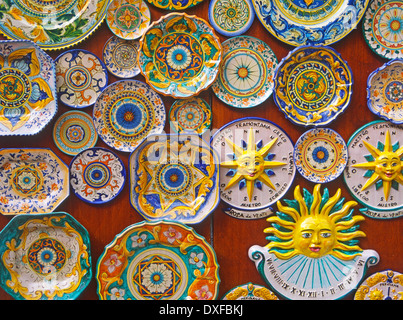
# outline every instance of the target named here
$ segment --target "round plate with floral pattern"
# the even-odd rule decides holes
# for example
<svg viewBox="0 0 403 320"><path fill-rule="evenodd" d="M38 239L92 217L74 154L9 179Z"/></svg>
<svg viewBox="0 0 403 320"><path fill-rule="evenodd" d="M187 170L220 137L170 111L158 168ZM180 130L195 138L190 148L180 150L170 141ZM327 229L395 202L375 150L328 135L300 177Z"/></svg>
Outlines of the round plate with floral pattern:
<svg viewBox="0 0 403 320"><path fill-rule="evenodd" d="M347 153L347 147L342 137L336 132L327 128L315 128L303 133L297 141L294 148L294 162L299 173L305 178L310 181L318 183L326 183L335 179L341 175L347 163L348 156Z"/></svg>
<svg viewBox="0 0 403 320"><path fill-rule="evenodd" d="M310 126L323 126L329 124L346 109L350 102L352 94L352 87L353 81L351 69L348 65L334 49L330 47L312 46L302 46L293 50L280 62L276 71L273 97L276 104L289 120L299 125Z"/></svg>
<svg viewBox="0 0 403 320"><path fill-rule="evenodd" d="M122 161L115 153L103 148L96 147L87 149L75 156L70 164L70 184L76 196L87 203L100 204L108 202L115 198L120 193L124 186L126 178L126 172L125 167Z"/></svg>
<svg viewBox="0 0 403 320"><path fill-rule="evenodd" d="M369 6L364 17L363 24L363 29L364 37L369 46L375 53L384 58L388 59L403 58L403 2L400 0L373 0Z"/></svg>
<svg viewBox="0 0 403 320"><path fill-rule="evenodd" d="M149 134L158 134L163 131L165 124L166 116L164 104L159 95L155 92L145 83L135 80L121 80L113 83L106 88L99 97L94 107L93 114L93 121L98 134L105 143L111 147L124 152L132 152Z"/></svg>
<svg viewBox="0 0 403 320"><path fill-rule="evenodd" d="M262 286L251 283L248 283L243 285L237 286L226 293L222 300L278 300L278 297L268 289Z"/></svg>
<svg viewBox="0 0 403 320"><path fill-rule="evenodd" d="M184 10L192 7L203 1L204 0L147 0L148 2L158 8L177 11L180 10Z"/></svg>
<svg viewBox="0 0 403 320"><path fill-rule="evenodd" d="M218 294L219 278L219 267L213 247L192 228L178 222L161 221L157 222L147 222L143 221L130 226L117 235L113 241L105 247L104 251L98 260L96 275L98 287L98 295L101 300L182 300L186 299L197 300L215 300Z"/></svg>
<svg viewBox="0 0 403 320"><path fill-rule="evenodd" d="M101 92L108 85L108 77L107 70L102 60L90 52L82 49L75 49L64 52L55 59L56 69L56 81L59 100L67 106L75 108L82 108L92 106Z"/></svg>
<svg viewBox="0 0 403 320"><path fill-rule="evenodd" d="M240 36L230 38L222 43L223 49L223 59L220 68L219 76L212 86L213 91L219 99L231 106L239 108L249 108L260 104L266 100L273 92L273 79L277 63L277 59L270 47L266 43L259 39L248 36Z"/></svg>
<svg viewBox="0 0 403 320"><path fill-rule="evenodd" d="M195 16L190 16L184 13L171 13L152 23L140 40L139 61L139 67L147 82L157 91L164 95L168 95L177 98L184 98L196 95L210 86L214 81L218 73L222 50L220 42L210 25L202 19Z"/></svg>

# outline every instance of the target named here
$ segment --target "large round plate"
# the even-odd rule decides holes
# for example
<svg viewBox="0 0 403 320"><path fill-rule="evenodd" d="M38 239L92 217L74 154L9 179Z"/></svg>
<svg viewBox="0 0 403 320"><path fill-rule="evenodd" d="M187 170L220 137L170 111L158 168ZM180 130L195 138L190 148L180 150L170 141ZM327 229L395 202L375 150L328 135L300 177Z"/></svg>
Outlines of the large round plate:
<svg viewBox="0 0 403 320"><path fill-rule="evenodd" d="M354 296L354 300L403 300L403 276L401 273L391 270L387 270L375 273L368 277L358 288Z"/></svg>
<svg viewBox="0 0 403 320"><path fill-rule="evenodd" d="M204 0L147 0L148 2L158 8L177 11L178 10L184 10L192 7L203 1Z"/></svg>
<svg viewBox="0 0 403 320"><path fill-rule="evenodd" d="M99 97L94 107L93 114L93 119L96 130L103 141L111 147L124 152L132 152L148 135L161 133L164 129L166 117L165 108L163 102L158 94L153 91L147 84L136 80L123 80L111 84L105 89Z"/></svg>
<svg viewBox="0 0 403 320"><path fill-rule="evenodd" d="M105 249L97 262L97 274L98 294L101 300L181 300L185 299L200 300L214 300L217 296L220 279L218 274L219 268L214 250L203 237L199 235L191 228L183 224L176 222L160 221L162 222L142 222L129 226L119 234L115 238Z"/></svg>
<svg viewBox="0 0 403 320"><path fill-rule="evenodd" d="M239 36L230 38L222 43L223 49L223 60L220 66L220 72L218 77L212 86L213 91L219 99L231 106L239 108L249 108L260 104L266 100L273 92L273 79L277 63L277 59L270 47L266 43L259 39L248 36Z"/></svg>
<svg viewBox="0 0 403 320"><path fill-rule="evenodd" d="M310 45L329 45L340 40L349 34L357 25L363 16L368 5L369 0L266 0L262 1L253 1L253 3L257 17L266 29L275 37L283 42L293 46Z"/></svg>
<svg viewBox="0 0 403 320"><path fill-rule="evenodd" d="M27 39L33 41L42 48L46 50L55 50L69 47L82 41L88 37L100 24L104 20L109 0L62 0L48 1L26 0L8 0L1 2L0 9L0 31L8 37L12 39Z"/></svg>
<svg viewBox="0 0 403 320"><path fill-rule="evenodd" d="M303 46L293 50L280 62L276 71L273 97L276 104L289 120L299 125L310 126L324 126L331 122L347 108L351 100L353 79L351 69L335 50L330 47L312 46Z"/></svg>
<svg viewBox="0 0 403 320"><path fill-rule="evenodd" d="M195 16L190 16L184 13L171 13L152 23L140 40L139 61L139 67L146 80L154 89L162 94L180 98L193 96L206 89L213 83L218 73L222 50L220 42L210 25L202 19Z"/></svg>

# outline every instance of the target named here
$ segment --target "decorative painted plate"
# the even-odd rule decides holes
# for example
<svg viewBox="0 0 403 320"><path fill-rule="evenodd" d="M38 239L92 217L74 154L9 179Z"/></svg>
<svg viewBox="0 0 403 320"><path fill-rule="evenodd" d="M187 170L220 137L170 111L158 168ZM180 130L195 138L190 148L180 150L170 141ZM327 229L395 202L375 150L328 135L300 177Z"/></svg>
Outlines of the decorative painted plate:
<svg viewBox="0 0 403 320"><path fill-rule="evenodd" d="M114 36L109 38L104 47L103 52L103 59L107 69L112 74L117 77L122 78L131 78L139 74L140 72L137 59L138 55L139 43L137 40L127 40L121 39L118 37Z"/></svg>
<svg viewBox="0 0 403 320"><path fill-rule="evenodd" d="M162 17L157 21L153 22L143 35L140 41L139 60L139 67L146 80L154 89L162 94L178 98L184 98L196 95L201 91L207 89L214 81L218 73L222 50L219 38L215 35L214 31L208 23L202 19L195 16L190 16L184 13L172 13Z"/></svg>
<svg viewBox="0 0 403 320"><path fill-rule="evenodd" d="M247 31L253 23L255 14L251 0L238 0L234 1L228 0L211 0L209 6L209 21L210 23L216 31L225 36L229 37L241 35Z"/></svg>
<svg viewBox="0 0 403 320"><path fill-rule="evenodd" d="M58 207L61 202L69 196L68 171L68 166L49 149L11 149L0 149L0 213L4 215L49 213Z"/></svg>
<svg viewBox="0 0 403 320"><path fill-rule="evenodd" d="M57 111L57 107L56 74L53 59L49 56L31 41L0 41L0 135L32 135L37 133L43 129L53 118Z"/></svg>
<svg viewBox="0 0 403 320"><path fill-rule="evenodd" d="M122 190L124 186L126 178L126 172L124 164L120 158L114 153L104 148L97 147L86 149L75 156L70 164L70 184L76 196L87 203L100 204L108 202L115 198Z"/></svg>
<svg viewBox="0 0 403 320"><path fill-rule="evenodd" d="M73 110L65 113L60 116L55 123L53 130L53 139L56 146L63 152L73 156L88 148L94 147L98 139L98 135L93 124L92 117L83 111Z"/></svg>
<svg viewBox="0 0 403 320"><path fill-rule="evenodd" d="M70 107L77 108L82 108L91 106L95 103L97 98L103 90L108 84L108 77L107 70L102 60L90 52L82 49L75 49L64 52L55 59L56 68L56 79L58 96L60 101Z"/></svg>
<svg viewBox="0 0 403 320"><path fill-rule="evenodd" d="M163 9L176 11L179 10L184 10L192 7L203 1L204 0L147 0L148 2L156 7Z"/></svg>
<svg viewBox="0 0 403 320"><path fill-rule="evenodd" d="M273 82L275 70L277 66L277 59L273 52L267 44L261 40L250 36L240 36L230 38L222 43L223 49L223 60L221 64L219 76L212 86L214 92L218 98L228 105L239 108L248 108L253 107L262 103L272 94L274 86Z"/></svg>
<svg viewBox="0 0 403 320"><path fill-rule="evenodd" d="M299 125L310 126L323 126L328 124L345 111L351 100L353 79L351 70L348 65L333 48L329 47L311 46L302 46L291 51L279 64L274 77L275 81L273 97L276 104L290 121Z"/></svg>
<svg viewBox="0 0 403 320"><path fill-rule="evenodd" d="M295 168L293 160L293 154L294 146L287 133L274 123L263 118L250 118L238 119L225 125L214 134L211 140L211 146L217 153L220 166L220 193L221 199L232 207L225 212L234 217L242 219L256 219L265 217L273 212L270 206L278 201L290 188L295 176Z"/></svg>
<svg viewBox="0 0 403 320"><path fill-rule="evenodd" d="M403 300L403 276L401 273L390 270L380 272L376 273L367 278L360 286L356 292L353 300Z"/></svg>
<svg viewBox="0 0 403 320"><path fill-rule="evenodd" d="M90 239L87 230L69 214L61 212L31 216L23 214L14 217L0 233L1 240L0 247L0 286L15 299L20 300L72 300L77 298L88 285L92 277Z"/></svg>
<svg viewBox="0 0 403 320"><path fill-rule="evenodd" d="M262 286L251 283L246 283L248 284L238 286L234 288L227 292L223 298L223 300L278 300L278 297L274 294L268 289Z"/></svg>
<svg viewBox="0 0 403 320"><path fill-rule="evenodd" d="M275 37L281 41L293 46L310 45L329 45L340 40L349 34L358 24L362 18L370 0L336 0L332 1L326 0L265 0L263 1L253 1L253 3L257 17L266 29Z"/></svg>
<svg viewBox="0 0 403 320"><path fill-rule="evenodd" d="M403 185L403 127L387 121L380 120L369 123L363 126L354 133L350 138L347 144L349 157L347 165L344 172L344 180L349 190L356 200L360 202L364 207L361 211L372 218L387 219L399 217L403 215L403 195L402 191Z"/></svg>
<svg viewBox="0 0 403 320"><path fill-rule="evenodd" d="M219 282L219 267L214 250L206 240L191 228L181 223L164 221L156 222L143 222L132 224L115 237L112 243L106 246L97 263L97 272L98 296L103 300L182 300L186 299L199 300L213 300L217 297Z"/></svg>
<svg viewBox="0 0 403 320"><path fill-rule="evenodd" d="M212 120L212 113L210 105L203 99L199 97L193 97L185 99L177 100L172 104L169 112L169 116L170 126L173 131L179 133L192 133L203 134L206 130L210 129L211 124Z"/></svg>
<svg viewBox="0 0 403 320"><path fill-rule="evenodd" d="M373 113L382 118L397 124L403 124L403 59L395 59L389 61L382 66L371 73L367 81L367 103L368 107Z"/></svg>
<svg viewBox="0 0 403 320"><path fill-rule="evenodd" d="M380 56L387 59L403 58L403 2L400 0L373 0L369 6L364 17L363 24L363 31L366 42L373 51Z"/></svg>
<svg viewBox="0 0 403 320"><path fill-rule="evenodd" d="M191 224L198 223L204 219L215 209L219 202L219 169L216 156L208 144L197 135L178 135L159 135L151 136L138 146L129 158L130 184L130 200L133 207L146 219L151 221L165 219Z"/></svg>
<svg viewBox="0 0 403 320"><path fill-rule="evenodd" d="M332 181L341 175L347 163L348 157L346 144L342 137L336 132L328 128L315 128L303 133L297 141L294 148L294 162L299 173L305 178L310 181L318 183L326 183Z"/></svg>
<svg viewBox="0 0 403 320"><path fill-rule="evenodd" d="M113 83L106 88L98 98L93 111L93 119L95 127L99 135L104 142L111 147L124 152L132 152L149 134L160 134L164 129L166 117L164 104L159 95L152 90L147 84L136 80L124 80Z"/></svg>
<svg viewBox="0 0 403 320"><path fill-rule="evenodd" d="M82 41L95 31L100 24L104 20L109 0L63 0L47 1L25 0L3 0L0 6L0 30L3 34L12 39L25 39L33 41L39 46L46 50L55 50L69 47Z"/></svg>
<svg viewBox="0 0 403 320"><path fill-rule="evenodd" d="M141 37L141 36L150 24L150 11L145 1L141 0L110 0L107 13L106 21L109 28L114 34L120 38L127 40L133 40Z"/></svg>

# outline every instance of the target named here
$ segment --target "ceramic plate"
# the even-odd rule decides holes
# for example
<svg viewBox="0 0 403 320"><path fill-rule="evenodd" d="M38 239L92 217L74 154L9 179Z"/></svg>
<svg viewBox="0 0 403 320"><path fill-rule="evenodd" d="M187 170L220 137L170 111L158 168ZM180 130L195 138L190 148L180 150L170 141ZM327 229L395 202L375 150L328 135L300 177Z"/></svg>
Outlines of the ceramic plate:
<svg viewBox="0 0 403 320"><path fill-rule="evenodd" d="M31 41L0 41L0 135L32 135L37 133L43 129L52 119L57 111L57 107L56 74L53 59L44 52Z"/></svg>
<svg viewBox="0 0 403 320"><path fill-rule="evenodd" d="M353 82L351 69L335 50L330 47L310 46L303 46L293 50L280 62L276 71L273 97L276 104L290 121L299 125L310 126L323 126L330 123L346 109L350 102L352 93L352 86Z"/></svg>
<svg viewBox="0 0 403 320"><path fill-rule="evenodd" d="M203 1L204 0L147 0L148 2L158 8L169 10L182 10L193 7L194 6Z"/></svg>
<svg viewBox="0 0 403 320"><path fill-rule="evenodd" d="M139 38L150 24L150 12L146 3L142 0L111 0L108 8L106 20L109 28L114 34L120 38L127 40L133 40Z"/></svg>
<svg viewBox="0 0 403 320"><path fill-rule="evenodd" d="M369 0L336 0L332 1L318 0L315 1L311 0L289 1L285 0L266 0L264 1L253 1L253 3L257 17L266 29L276 38L290 45L296 46L307 45L329 45L340 40L349 34L357 25L360 21L368 5Z"/></svg>
<svg viewBox="0 0 403 320"><path fill-rule="evenodd" d="M326 183L335 179L341 175L347 163L347 147L342 137L336 132L327 128L316 128L305 132L300 137L296 143L294 149L294 161L298 171L303 177L310 181L318 183Z"/></svg>
<svg viewBox="0 0 403 320"><path fill-rule="evenodd" d="M212 86L212 88L217 97L228 105L239 108L249 108L260 104L266 100L273 92L273 79L277 63L277 59L273 52L267 44L261 40L250 36L240 36L230 38L222 43L223 49L223 60L221 64L219 76Z"/></svg>
<svg viewBox="0 0 403 320"><path fill-rule="evenodd" d="M138 55L139 43L137 40L125 40L114 36L109 38L104 47L103 52L103 59L107 69L113 75L120 78L131 78L135 76L140 73L137 60Z"/></svg>
<svg viewBox="0 0 403 320"><path fill-rule="evenodd" d="M367 81L367 103L368 107L373 113L382 118L397 124L403 124L403 59L395 59L388 62L370 74Z"/></svg>
<svg viewBox="0 0 403 320"><path fill-rule="evenodd" d="M367 278L360 286L355 293L354 300L403 300L403 276L401 273L390 270L380 272L376 273Z"/></svg>
<svg viewBox="0 0 403 320"><path fill-rule="evenodd" d="M214 250L204 238L196 233L193 229L183 224L176 222L160 221L162 222L142 222L129 226L119 234L115 238L105 249L97 264L97 274L98 294L101 300L179 300L185 299L200 300L214 300L217 296L220 279L218 274L219 268Z"/></svg>
<svg viewBox="0 0 403 320"><path fill-rule="evenodd" d="M0 286L15 299L20 300L69 300L76 299L88 285L92 277L90 246L89 234L82 225L67 213L58 212L56 213L42 214L33 216L29 215L19 215L13 218L0 233L1 240L0 247Z"/></svg>
<svg viewBox="0 0 403 320"><path fill-rule="evenodd" d="M0 31L8 37L12 39L27 39L33 41L42 48L48 50L55 50L69 47L82 41L95 31L100 24L104 20L109 0L94 0L90 1L76 0L63 0L47 1L25 0L6 0L1 2L0 9Z"/></svg>
<svg viewBox="0 0 403 320"><path fill-rule="evenodd" d="M146 80L154 89L162 94L172 96L176 98L184 98L196 95L201 91L207 89L214 81L218 73L222 50L219 38L215 34L212 28L203 19L183 13L171 13L152 23L140 40L139 61L139 67Z"/></svg>
<svg viewBox="0 0 403 320"><path fill-rule="evenodd" d="M127 152L133 151L148 135L161 133L164 129L166 117L164 104L159 95L152 90L147 84L136 80L124 80L113 83L106 88L99 97L94 107L93 114L93 119L96 130L103 141L108 145L120 151Z"/></svg>
<svg viewBox="0 0 403 320"><path fill-rule="evenodd" d="M234 288L227 292L223 298L223 300L278 300L278 297L268 289L262 286L251 283L246 283L248 284L238 286Z"/></svg>
<svg viewBox="0 0 403 320"><path fill-rule="evenodd" d="M93 124L92 117L83 111L73 110L65 113L60 116L55 123L53 130L53 139L56 146L63 152L69 155L73 155L73 156L86 149L94 147L98 139L98 135Z"/></svg>
<svg viewBox="0 0 403 320"><path fill-rule="evenodd" d="M0 212L4 215L10 215L26 213L31 214L45 213L52 212L65 199L69 196L68 173L68 166L49 149L10 149L0 149Z"/></svg>
<svg viewBox="0 0 403 320"><path fill-rule="evenodd" d="M210 105L203 99L198 97L193 97L185 99L177 100L172 104L169 112L169 116L170 126L173 131L179 133L191 133L202 134L210 128L212 120L212 113Z"/></svg>
<svg viewBox="0 0 403 320"><path fill-rule="evenodd" d="M403 3L399 0L373 0L369 6L364 17L363 24L363 31L366 42L373 51L380 56L387 59L403 58Z"/></svg>
<svg viewBox="0 0 403 320"><path fill-rule="evenodd" d="M225 36L229 37L241 35L247 31L253 23L255 14L251 0L238 0L234 1L228 0L211 0L209 6L209 21L210 23L216 31Z"/></svg>
<svg viewBox="0 0 403 320"><path fill-rule="evenodd" d="M189 224L198 223L208 216L219 203L219 192L218 188L219 170L215 155L208 144L203 141L198 135L174 135L157 135L149 137L130 155L129 166L131 187L130 200L133 207L147 220L155 220L168 219Z"/></svg>
<svg viewBox="0 0 403 320"><path fill-rule="evenodd" d="M70 184L76 196L87 203L100 204L108 202L115 198L120 193L124 186L126 178L126 172L124 164L116 154L106 149L97 147L96 148L86 149L75 156L70 164Z"/></svg>

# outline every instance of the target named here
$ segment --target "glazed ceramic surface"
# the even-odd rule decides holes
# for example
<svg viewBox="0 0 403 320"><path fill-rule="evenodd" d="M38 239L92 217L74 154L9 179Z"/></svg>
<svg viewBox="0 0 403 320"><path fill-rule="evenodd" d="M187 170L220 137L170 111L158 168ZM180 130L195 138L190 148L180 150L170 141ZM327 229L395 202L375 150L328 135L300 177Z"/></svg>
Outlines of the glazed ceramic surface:
<svg viewBox="0 0 403 320"><path fill-rule="evenodd" d="M223 300L278 300L277 296L268 289L262 286L251 283L246 284L238 286L229 291L223 298Z"/></svg>
<svg viewBox="0 0 403 320"><path fill-rule="evenodd" d="M97 147L95 148L87 149L76 155L70 164L70 183L73 191L77 197L86 202L96 204L100 204L108 202L115 198L121 191L124 186L126 178L126 170L123 162L116 154L106 149Z"/></svg>
<svg viewBox="0 0 403 320"><path fill-rule="evenodd" d="M369 109L375 114L384 119L397 124L403 124L403 59L395 59L390 61L389 61L379 68L372 72L368 78L367 85L367 104Z"/></svg>
<svg viewBox="0 0 403 320"><path fill-rule="evenodd" d="M28 215L19 215L13 218L9 223L0 233L1 240L0 249L1 260L0 265L0 286L15 299L22 300L69 300L76 299L88 285L92 277L90 246L89 234L82 225L67 213L59 212L32 216Z"/></svg>
<svg viewBox="0 0 403 320"><path fill-rule="evenodd" d="M8 37L12 39L24 39L33 41L42 48L48 50L55 50L69 47L82 41L88 37L100 24L104 20L109 0L63 0L47 1L25 0L4 0L0 5L0 31Z"/></svg>
<svg viewBox="0 0 403 320"><path fill-rule="evenodd" d="M367 278L360 286L354 296L354 300L403 300L403 276L401 273L390 270L380 272L376 273Z"/></svg>
<svg viewBox="0 0 403 320"><path fill-rule="evenodd" d="M43 129L52 119L57 111L56 73L53 59L49 56L31 41L0 41L0 135L32 135L37 133Z"/></svg>
<svg viewBox="0 0 403 320"><path fill-rule="evenodd" d="M276 104L289 120L298 125L311 126L321 126L329 124L347 108L351 100L353 79L351 70L348 65L332 47L310 46L303 46L293 50L279 63L275 77L274 100Z"/></svg>
<svg viewBox="0 0 403 320"><path fill-rule="evenodd" d="M399 0L373 0L370 4L363 19L363 31L366 42L373 51L380 56L387 59L403 58L403 2Z"/></svg>
<svg viewBox="0 0 403 320"><path fill-rule="evenodd" d="M239 108L249 108L260 104L266 100L272 94L274 85L273 84L275 70L277 66L277 58L269 46L261 40L250 36L239 36L230 38L222 43L223 49L223 60L221 64L219 76L212 86L213 91L219 99L231 106Z"/></svg>
<svg viewBox="0 0 403 320"><path fill-rule="evenodd" d="M368 5L369 0L319 0L315 1L309 0L290 1L284 0L265 0L263 1L253 1L253 3L257 17L266 29L274 36L281 41L293 46L310 45L329 45L340 40L350 33L357 25L363 16Z"/></svg>
<svg viewBox="0 0 403 320"><path fill-rule="evenodd" d="M184 98L193 96L206 89L213 83L218 73L222 50L219 39L207 22L200 18L182 13L171 13L152 23L140 40L139 61L139 67L146 80L154 89L162 94L172 96L176 98Z"/></svg>
<svg viewBox="0 0 403 320"><path fill-rule="evenodd" d="M129 226L119 234L115 238L105 249L98 261L97 270L98 296L103 300L181 300L185 299L200 300L212 300L216 298L218 293L218 286L220 281L218 272L219 268L214 250L203 237L199 235L191 228L181 223L162 221L160 222L142 222Z"/></svg>
<svg viewBox="0 0 403 320"><path fill-rule="evenodd" d="M158 8L169 10L184 10L192 7L203 1L204 0L147 0L149 3Z"/></svg>
<svg viewBox="0 0 403 320"><path fill-rule="evenodd" d="M1 149L0 154L0 212L4 215L10 215L26 213L33 214L52 212L63 200L69 196L68 173L68 167L49 149Z"/></svg>
<svg viewBox="0 0 403 320"><path fill-rule="evenodd" d="M82 108L91 106L95 103L97 98L103 90L108 85L108 79L107 70L102 60L89 51L78 49L75 49L64 52L55 59L56 69L56 79L58 96L60 101L70 107L77 108Z"/></svg>
<svg viewBox="0 0 403 320"><path fill-rule="evenodd" d="M130 190L130 200L133 207L147 220L155 220L168 219L189 224L198 223L207 217L216 207L219 201L219 169L216 157L209 145L197 135L159 135L149 137L130 155L129 166L131 183Z"/></svg>
<svg viewBox="0 0 403 320"><path fill-rule="evenodd" d="M93 119L95 127L99 135L104 142L111 147L124 152L132 152L148 135L161 133L164 129L166 117L164 104L159 95L152 90L147 84L136 80L122 80L111 84L105 89L99 97L93 109Z"/></svg>

